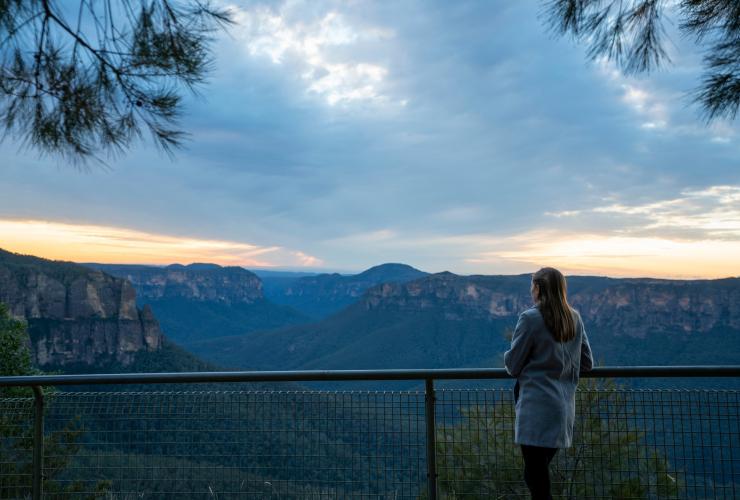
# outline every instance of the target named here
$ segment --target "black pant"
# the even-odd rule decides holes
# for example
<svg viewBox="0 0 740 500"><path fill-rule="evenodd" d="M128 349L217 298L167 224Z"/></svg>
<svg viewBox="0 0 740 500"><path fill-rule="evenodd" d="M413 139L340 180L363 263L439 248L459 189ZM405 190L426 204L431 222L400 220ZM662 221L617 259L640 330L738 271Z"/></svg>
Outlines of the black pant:
<svg viewBox="0 0 740 500"><path fill-rule="evenodd" d="M525 465L524 472L524 479L530 491L533 500L552 500L550 488L550 482L549 465L552 459L558 450L558 448L551 448L523 445L522 444L521 449Z"/></svg>

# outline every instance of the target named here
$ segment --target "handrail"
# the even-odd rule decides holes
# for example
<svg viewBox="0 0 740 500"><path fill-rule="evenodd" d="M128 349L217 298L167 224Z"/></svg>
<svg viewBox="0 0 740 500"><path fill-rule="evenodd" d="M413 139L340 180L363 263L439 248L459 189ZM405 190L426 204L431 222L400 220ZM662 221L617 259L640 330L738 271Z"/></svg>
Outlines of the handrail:
<svg viewBox="0 0 740 500"><path fill-rule="evenodd" d="M359 370L259 371L194 372L57 375L11 376L0 377L0 387L88 385L111 384L212 383L221 382L277 382L399 380L507 379L512 377L502 368L457 368L453 369L405 369ZM740 365L723 365L719 366L702 365L698 366L610 366L596 367L590 371L581 373L581 377L592 378L681 377L740 377Z"/></svg>
<svg viewBox="0 0 740 500"><path fill-rule="evenodd" d="M32 478L32 496L34 500L43 498L44 426L44 406L43 387L52 386L118 384L199 383L232 382L268 382L406 380L425 381L425 399L424 412L426 432L425 437L427 480L427 499L434 500L438 497L438 481L436 459L435 380L466 379L507 379L512 377L502 368L461 368L457 369L412 369L356 370L276 371L189 372L175 373L144 373L9 376L0 377L0 387L17 386L30 386L35 391ZM740 377L740 365L704 366L602 366L580 375L588 378L676 377Z"/></svg>

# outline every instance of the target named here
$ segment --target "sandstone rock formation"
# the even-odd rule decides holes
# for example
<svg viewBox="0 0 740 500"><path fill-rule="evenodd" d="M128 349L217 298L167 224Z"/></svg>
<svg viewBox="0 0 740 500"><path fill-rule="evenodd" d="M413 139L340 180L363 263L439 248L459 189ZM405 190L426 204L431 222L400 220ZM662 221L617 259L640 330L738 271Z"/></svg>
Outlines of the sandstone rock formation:
<svg viewBox="0 0 740 500"><path fill-rule="evenodd" d="M682 331L688 333L710 332L717 325L740 330L740 279L700 280L619 279L574 276L568 278L570 303L591 327L606 329L617 335L644 337L652 331ZM445 272L402 284L383 284L369 290L362 301L367 310L376 309L416 311L435 308L445 309L445 318L462 320L477 317L501 317L514 316L531 305L532 301L529 295L529 276L460 276Z"/></svg>
<svg viewBox="0 0 740 500"><path fill-rule="evenodd" d="M176 264L164 267L127 265L90 264L90 266L112 275L126 279L131 282L137 291L140 300L154 300L174 298L180 298L199 301L209 301L227 304L250 304L263 299L262 282L254 273L240 267L230 266L224 267L213 264L193 264L186 266Z"/></svg>
<svg viewBox="0 0 740 500"><path fill-rule="evenodd" d="M0 301L7 305L12 315L26 319L34 358L37 366L74 364L99 365L114 363L125 365L132 361L136 353L143 350L153 351L161 348L162 336L158 323L149 308L138 309L136 305L136 292L129 282L76 264L48 260L16 254L0 250Z"/></svg>

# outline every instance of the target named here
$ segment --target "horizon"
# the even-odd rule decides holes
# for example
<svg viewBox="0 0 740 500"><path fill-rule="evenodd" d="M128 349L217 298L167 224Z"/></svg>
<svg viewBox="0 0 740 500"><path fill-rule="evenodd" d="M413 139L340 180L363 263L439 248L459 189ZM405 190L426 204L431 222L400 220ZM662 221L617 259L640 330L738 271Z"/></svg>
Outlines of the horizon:
<svg viewBox="0 0 740 500"><path fill-rule="evenodd" d="M214 262L196 261L184 263L175 261L167 263L143 263L82 261L63 259L52 259L39 255L17 252L0 247L0 251L5 250L18 255L36 257L59 262L66 262L83 266L98 265L155 267L164 269L169 266L212 265L223 267L237 267L252 272L267 272L301 274L312 276L324 274L339 274L343 276L352 276L360 274L373 268L389 265L402 265L411 267L419 271L432 275L448 272L461 277L478 276L520 276L533 274L537 269L519 273L460 273L447 269L432 271L427 270L406 262L381 262L359 270L348 270L319 268L311 270L304 268L274 267L269 268L259 267L249 267L232 264L219 264ZM654 280L677 281L692 281L711 280L740 279L740 275L732 275L708 278L704 277L664 277L643 275L625 276L613 276L602 274L592 274L564 273L565 277L588 277L620 279Z"/></svg>
<svg viewBox="0 0 740 500"><path fill-rule="evenodd" d="M431 4L413 1L397 5L327 2L233 2L237 24L214 39L215 67L200 97L186 95L182 128L193 136L171 161L149 143L139 143L124 156L109 159L110 169L93 167L86 172L22 150L22 143L9 136L0 145L5 172L0 189L0 248L47 258L83 262L165 265L176 260L312 272L364 270L378 262L414 262L418 268L451 271L461 275L520 274L549 265L567 274L676 279L713 279L740 275L740 128L737 121L719 120L707 126L687 102L687 94L701 78L701 51L667 22L669 68L640 77L626 75L610 62L588 60L586 47L548 33L537 2ZM675 21L675 12L666 7L667 20Z"/></svg>

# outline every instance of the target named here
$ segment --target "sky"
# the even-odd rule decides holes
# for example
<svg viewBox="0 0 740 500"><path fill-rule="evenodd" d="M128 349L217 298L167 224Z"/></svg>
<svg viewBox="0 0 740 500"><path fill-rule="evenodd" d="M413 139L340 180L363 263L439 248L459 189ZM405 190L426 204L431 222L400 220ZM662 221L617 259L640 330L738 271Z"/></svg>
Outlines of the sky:
<svg viewBox="0 0 740 500"><path fill-rule="evenodd" d="M198 96L187 96L181 126L192 135L173 161L149 142L137 143L126 156L109 161L109 167L81 171L23 149L10 138L0 144L0 249L72 261L158 264L208 262L256 268L356 272L384 262L403 262L429 272L450 271L461 274L509 274L530 272L549 264L571 274L689 278L740 276L740 121L705 123L687 95L700 83L702 53L668 23L670 67L641 77L627 77L606 60L589 61L584 46L549 33L539 1L452 2L440 1L294 1L228 3L238 22L214 42L215 69Z"/></svg>

